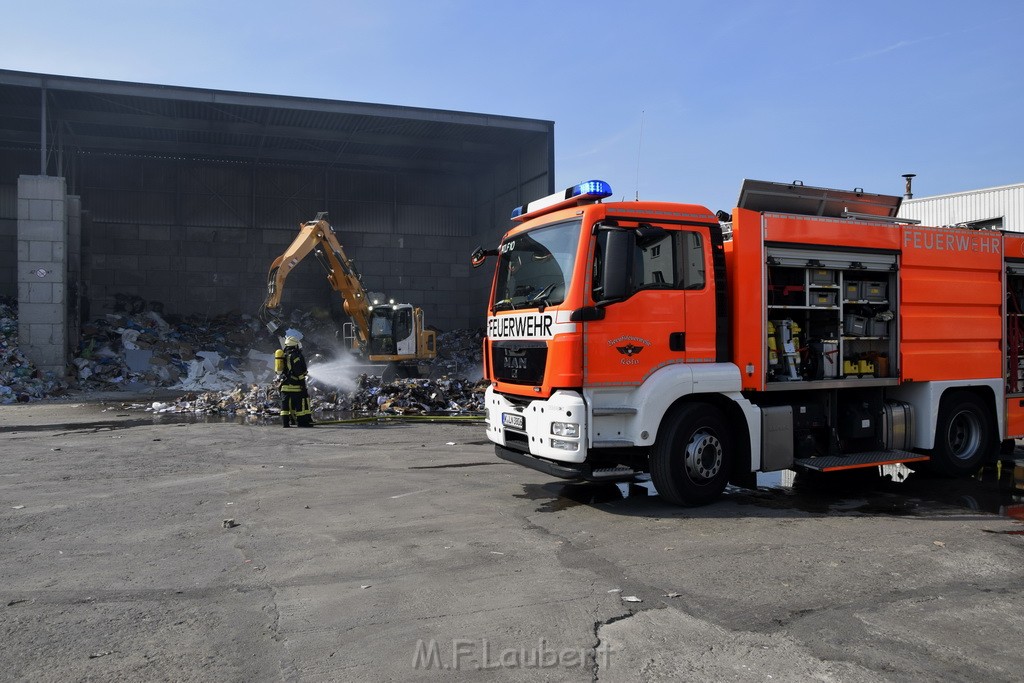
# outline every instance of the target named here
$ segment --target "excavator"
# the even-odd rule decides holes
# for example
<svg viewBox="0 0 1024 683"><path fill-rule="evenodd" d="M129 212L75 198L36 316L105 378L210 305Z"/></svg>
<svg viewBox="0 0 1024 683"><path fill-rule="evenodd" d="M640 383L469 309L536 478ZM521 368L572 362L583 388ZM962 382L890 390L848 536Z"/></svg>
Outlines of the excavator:
<svg viewBox="0 0 1024 683"><path fill-rule="evenodd" d="M287 275L312 251L327 272L328 283L341 297L344 311L352 320L351 349L371 363L380 363L397 370L399 375L409 375L418 363L431 360L436 356L435 332L424 328L423 310L410 304L380 303L369 300L356 267L346 256L333 228L326 219L326 212L321 212L312 220L302 224L296 237L286 250L272 262L267 279L267 295L260 309L260 317L272 332L278 327L277 317Z"/></svg>

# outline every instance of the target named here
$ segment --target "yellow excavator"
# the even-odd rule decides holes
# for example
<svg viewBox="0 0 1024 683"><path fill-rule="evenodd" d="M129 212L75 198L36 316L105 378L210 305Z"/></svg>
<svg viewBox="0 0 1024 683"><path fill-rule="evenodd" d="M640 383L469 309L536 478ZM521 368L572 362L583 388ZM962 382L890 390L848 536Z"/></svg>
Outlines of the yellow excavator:
<svg viewBox="0 0 1024 683"><path fill-rule="evenodd" d="M417 363L432 360L436 356L435 331L425 330L422 310L409 304L396 304L390 301L379 303L369 301L360 276L352 262L347 258L334 230L326 219L326 212L321 212L312 220L301 225L297 236L284 252L272 262L267 279L267 294L260 310L260 317L273 332L280 324L276 321L287 275L312 251L327 272L327 279L332 288L341 295L344 311L352 321L354 332L351 336L351 349L373 363L384 363L408 368Z"/></svg>

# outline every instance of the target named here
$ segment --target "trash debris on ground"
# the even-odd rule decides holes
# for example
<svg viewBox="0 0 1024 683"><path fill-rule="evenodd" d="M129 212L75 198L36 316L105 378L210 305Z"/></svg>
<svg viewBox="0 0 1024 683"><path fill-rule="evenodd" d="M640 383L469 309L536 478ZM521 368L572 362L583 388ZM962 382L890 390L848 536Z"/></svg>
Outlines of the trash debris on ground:
<svg viewBox="0 0 1024 683"><path fill-rule="evenodd" d="M79 352L72 362L80 389L107 389L127 385L175 388L186 390L227 390L239 384L267 381L273 374L273 349L267 339L259 350L262 326L254 317L245 315L165 317L154 311L135 313L112 313L82 325Z"/></svg>
<svg viewBox="0 0 1024 683"><path fill-rule="evenodd" d="M27 357L21 351L18 344L17 302L8 297L0 297L0 404L22 403L64 393L68 389L68 384L52 373L44 373Z"/></svg>
<svg viewBox="0 0 1024 683"><path fill-rule="evenodd" d="M432 363L431 376L442 376L459 377L474 380L482 378L483 374L482 361L482 351L483 335L481 330L455 330L438 333L436 342L437 356Z"/></svg>
<svg viewBox="0 0 1024 683"><path fill-rule="evenodd" d="M330 397L336 399L334 410L359 413L405 415L440 413L475 413L484 411L483 399L487 381L445 378L435 380L425 379L401 379L383 384L380 378L363 374L359 377L354 391L349 394L335 394Z"/></svg>
<svg viewBox="0 0 1024 683"><path fill-rule="evenodd" d="M208 316L176 316L164 313L163 305L131 295L119 295L113 312L82 324L78 349L64 378L43 375L17 347L17 303L7 298L0 301L0 403L26 402L65 393L69 388L83 391L168 389L182 391L179 397L130 406L151 412L263 417L278 415L280 399L275 380L274 353L279 342L255 317L243 314ZM324 310L293 311L286 321L291 336L302 337L310 368L309 392L314 413L348 413L376 415L471 414L482 412L486 382L482 381L482 330L437 331L437 356L428 367L420 367L420 377L385 381L379 376L355 372L356 362L338 336L339 327ZM331 372L316 373L318 364Z"/></svg>
<svg viewBox="0 0 1024 683"><path fill-rule="evenodd" d="M234 518L224 519L222 524L223 528L227 529L234 528L241 525Z"/></svg>
<svg viewBox="0 0 1024 683"><path fill-rule="evenodd" d="M482 379L481 349L482 337L478 331L460 330L438 334L438 357L429 369L429 378L406 378L386 381L380 376L346 371L347 366L358 367L355 363L338 362L337 356L308 353L311 378L308 382L311 408L316 416L325 413L342 413L360 415L461 415L482 413L487 382ZM175 401L154 402L144 409L158 413L186 413L237 416L268 417L279 414L280 396L272 377L264 382L237 383L230 388L187 392ZM315 347L315 335L307 331L303 344ZM332 372L317 373L318 363L331 364ZM273 356L267 354L268 367L272 367ZM321 348L329 346L320 334Z"/></svg>

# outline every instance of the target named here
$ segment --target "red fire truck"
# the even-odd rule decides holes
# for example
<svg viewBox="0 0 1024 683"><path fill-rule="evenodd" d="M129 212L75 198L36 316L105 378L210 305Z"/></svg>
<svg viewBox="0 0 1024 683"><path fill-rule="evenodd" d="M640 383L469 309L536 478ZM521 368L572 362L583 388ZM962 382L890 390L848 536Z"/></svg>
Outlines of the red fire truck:
<svg viewBox="0 0 1024 683"><path fill-rule="evenodd" d="M760 181L745 181L732 215L692 204L602 201L612 194L607 182L589 181L514 209L512 226L495 249L473 253L474 266L496 255L484 350L488 436L500 457L567 480L625 480L648 471L660 496L679 505L700 505L716 500L728 482L750 486L756 473L792 469L824 472L899 463L952 476L970 475L1024 432L1024 381L1020 301L1024 295L1024 234L924 226L897 217L901 197Z"/></svg>

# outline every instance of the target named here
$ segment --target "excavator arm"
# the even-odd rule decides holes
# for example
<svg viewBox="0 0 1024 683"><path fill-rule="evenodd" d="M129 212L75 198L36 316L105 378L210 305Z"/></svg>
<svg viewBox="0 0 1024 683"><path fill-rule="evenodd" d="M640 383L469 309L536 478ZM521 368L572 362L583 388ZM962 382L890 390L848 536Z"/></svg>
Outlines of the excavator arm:
<svg viewBox="0 0 1024 683"><path fill-rule="evenodd" d="M365 349L370 337L370 306L358 273L347 257L324 213L319 213L315 219L301 225L299 233L285 251L271 263L267 280L267 294L260 311L260 317L266 322L271 315L270 311L280 305L286 279L292 270L312 251L316 250L316 256L327 272L327 279L331 286L342 298L344 311L355 324L358 345L361 351Z"/></svg>

